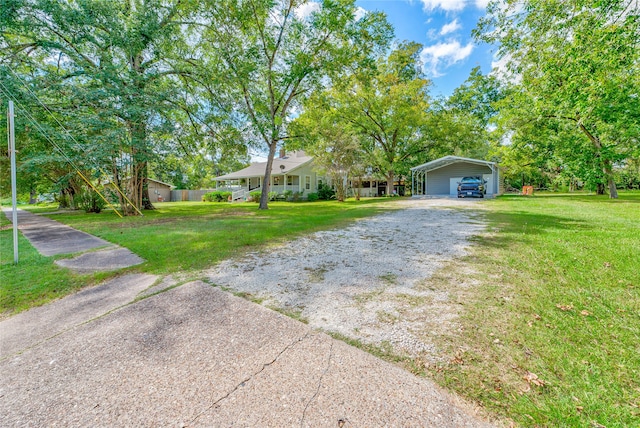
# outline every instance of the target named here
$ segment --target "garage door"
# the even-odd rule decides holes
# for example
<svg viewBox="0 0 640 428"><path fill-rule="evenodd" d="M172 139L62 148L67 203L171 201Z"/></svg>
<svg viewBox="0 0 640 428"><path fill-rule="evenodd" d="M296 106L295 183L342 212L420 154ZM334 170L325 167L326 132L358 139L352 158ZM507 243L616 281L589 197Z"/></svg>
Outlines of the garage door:
<svg viewBox="0 0 640 428"><path fill-rule="evenodd" d="M458 181L459 183L462 179L462 177L452 177L454 178L450 178L450 186L449 188L450 192L450 196L457 196L457 191Z"/></svg>

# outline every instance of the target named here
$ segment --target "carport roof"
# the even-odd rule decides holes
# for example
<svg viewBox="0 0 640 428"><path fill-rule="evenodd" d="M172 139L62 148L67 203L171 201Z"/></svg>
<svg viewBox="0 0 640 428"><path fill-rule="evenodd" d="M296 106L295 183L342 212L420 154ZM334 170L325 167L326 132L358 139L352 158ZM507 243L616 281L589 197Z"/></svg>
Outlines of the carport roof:
<svg viewBox="0 0 640 428"><path fill-rule="evenodd" d="M421 171L428 172L451 164L461 162L471 163L479 165L485 165L492 168L497 164L493 162L481 160L454 156L446 156L441 158L440 158L415 167L411 168L411 171Z"/></svg>

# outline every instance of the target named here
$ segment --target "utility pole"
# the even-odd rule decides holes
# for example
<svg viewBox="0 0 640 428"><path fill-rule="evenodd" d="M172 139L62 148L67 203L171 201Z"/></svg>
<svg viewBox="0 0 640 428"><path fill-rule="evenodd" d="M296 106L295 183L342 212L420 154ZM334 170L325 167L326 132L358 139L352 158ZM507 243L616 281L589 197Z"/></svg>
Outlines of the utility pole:
<svg viewBox="0 0 640 428"><path fill-rule="evenodd" d="M16 170L15 149L14 111L13 101L9 100L7 117L8 121L8 145L11 167L12 204L13 241L14 257L14 264L18 264L18 233L17 210Z"/></svg>

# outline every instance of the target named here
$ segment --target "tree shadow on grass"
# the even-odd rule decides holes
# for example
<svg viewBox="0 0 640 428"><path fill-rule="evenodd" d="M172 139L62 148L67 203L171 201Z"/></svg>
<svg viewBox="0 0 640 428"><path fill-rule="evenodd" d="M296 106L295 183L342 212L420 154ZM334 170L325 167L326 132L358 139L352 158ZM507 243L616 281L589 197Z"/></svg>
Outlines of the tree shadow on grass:
<svg viewBox="0 0 640 428"><path fill-rule="evenodd" d="M527 235L539 235L556 232L561 230L569 232L572 231L585 231L592 230L593 226L589 223L578 219L552 215L542 214L534 214L526 212L516 211L494 213L490 216L489 220L493 229L497 229L499 233L475 238L484 245L496 247L503 247L515 241L527 241Z"/></svg>

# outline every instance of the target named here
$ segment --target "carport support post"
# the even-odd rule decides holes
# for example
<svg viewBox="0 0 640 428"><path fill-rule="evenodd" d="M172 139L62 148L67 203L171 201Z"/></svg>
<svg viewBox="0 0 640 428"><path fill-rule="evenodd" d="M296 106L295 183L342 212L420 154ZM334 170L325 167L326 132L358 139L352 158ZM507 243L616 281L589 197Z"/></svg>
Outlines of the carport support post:
<svg viewBox="0 0 640 428"><path fill-rule="evenodd" d="M14 118L14 108L13 101L10 100L8 106L8 113L7 117L8 121L8 145L11 167L12 204L13 210L12 214L13 232L14 265L18 263L18 235L17 212L17 202L16 179L15 143Z"/></svg>

